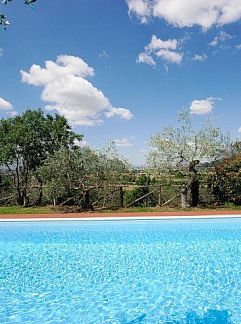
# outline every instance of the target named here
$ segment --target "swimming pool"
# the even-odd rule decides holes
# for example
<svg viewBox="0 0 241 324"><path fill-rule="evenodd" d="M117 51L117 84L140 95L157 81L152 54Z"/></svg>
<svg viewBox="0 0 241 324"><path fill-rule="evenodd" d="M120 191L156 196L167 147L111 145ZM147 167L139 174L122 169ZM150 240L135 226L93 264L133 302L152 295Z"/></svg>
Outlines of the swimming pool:
<svg viewBox="0 0 241 324"><path fill-rule="evenodd" d="M120 323L124 324L151 323L179 324L184 323L241 323L241 219L231 219L159 220L98 221L0 222L0 323L79 323L83 324L100 323Z"/></svg>

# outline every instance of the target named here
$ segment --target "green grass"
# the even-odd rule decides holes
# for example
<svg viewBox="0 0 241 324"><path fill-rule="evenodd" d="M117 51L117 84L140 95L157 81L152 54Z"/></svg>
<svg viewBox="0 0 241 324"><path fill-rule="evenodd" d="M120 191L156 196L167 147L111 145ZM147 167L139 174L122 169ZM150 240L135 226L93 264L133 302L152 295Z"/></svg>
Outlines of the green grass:
<svg viewBox="0 0 241 324"><path fill-rule="evenodd" d="M29 207L13 206L9 206L5 207L0 207L0 214L52 214L57 212L52 208L48 207Z"/></svg>
<svg viewBox="0 0 241 324"><path fill-rule="evenodd" d="M230 204L228 206L226 205L218 207L213 207L211 206L203 208L188 208L184 210L180 208L168 207L132 207L119 209L113 210L103 210L99 212L114 213L133 212L154 212L152 213L159 212L167 212L186 211L194 211L213 210L219 210L217 209L224 210L222 209L229 210L241 210L241 206L237 206Z"/></svg>
<svg viewBox="0 0 241 324"><path fill-rule="evenodd" d="M129 212L127 213L136 212L159 212L174 211L182 210L178 208L160 207L126 207L128 208L123 208L112 210L108 209L100 211L100 212L113 213L113 212L118 213Z"/></svg>
<svg viewBox="0 0 241 324"><path fill-rule="evenodd" d="M30 207L10 206L5 207L0 207L0 214L56 214L70 212L76 212L70 209L58 208L59 207L54 208L49 206L43 207ZM126 208L111 210L110 209L106 210L97 211L95 212L112 213L117 213L130 212L128 213L135 212L151 212L156 213L154 212L182 211L182 208L160 207L130 207ZM219 210L217 209L224 210L222 209L229 210L241 210L241 206L236 206L231 204L227 204L220 207L216 207L198 208L190 208L186 211L192 211L215 210Z"/></svg>
<svg viewBox="0 0 241 324"><path fill-rule="evenodd" d="M240 206L232 204L233 203L225 203L222 208L226 209L237 210L241 210L241 204Z"/></svg>
<svg viewBox="0 0 241 324"><path fill-rule="evenodd" d="M61 208L55 207L57 208L49 207L30 207L12 206L9 206L5 207L0 207L0 214L50 214L68 212L68 208ZM131 207L127 208L119 209L109 210L111 209L96 211L97 212L116 213L131 212L155 212L168 211L172 211L179 210L179 209L164 207L166 208L152 207ZM72 211L70 210L69 210L70 213Z"/></svg>

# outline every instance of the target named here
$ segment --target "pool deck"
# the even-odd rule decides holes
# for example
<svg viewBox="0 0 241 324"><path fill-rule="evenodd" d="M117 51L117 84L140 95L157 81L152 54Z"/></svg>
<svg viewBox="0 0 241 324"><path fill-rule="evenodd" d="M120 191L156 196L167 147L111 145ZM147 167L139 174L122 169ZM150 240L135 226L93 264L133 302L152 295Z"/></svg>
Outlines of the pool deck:
<svg viewBox="0 0 241 324"><path fill-rule="evenodd" d="M137 219L152 219L181 218L187 218L191 217L196 218L225 217L241 217L241 210L228 210L224 209L220 210L207 210L203 210L193 211L183 211L151 212L133 212L129 213L123 212L114 213L95 212L81 213L45 214L0 214L0 221L33 220L74 220L81 219L79 220L104 219Z"/></svg>

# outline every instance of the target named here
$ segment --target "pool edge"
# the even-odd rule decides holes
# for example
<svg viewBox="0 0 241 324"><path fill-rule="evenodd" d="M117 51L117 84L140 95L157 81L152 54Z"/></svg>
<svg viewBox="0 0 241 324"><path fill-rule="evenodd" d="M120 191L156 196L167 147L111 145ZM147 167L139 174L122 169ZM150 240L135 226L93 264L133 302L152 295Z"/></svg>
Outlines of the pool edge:
<svg viewBox="0 0 241 324"><path fill-rule="evenodd" d="M151 220L181 220L194 219L198 220L203 219L230 219L234 218L236 219L241 218L241 214L224 214L220 215L192 215L172 216L168 215L164 216L157 215L149 216L150 215L144 216L145 215L139 216L116 216L110 217L101 216L93 217L94 216L88 217L39 217L7 218L0 218L0 223L3 222L41 222L46 221L44 222L53 221L120 221L127 220L131 221L136 220L146 220L144 221Z"/></svg>

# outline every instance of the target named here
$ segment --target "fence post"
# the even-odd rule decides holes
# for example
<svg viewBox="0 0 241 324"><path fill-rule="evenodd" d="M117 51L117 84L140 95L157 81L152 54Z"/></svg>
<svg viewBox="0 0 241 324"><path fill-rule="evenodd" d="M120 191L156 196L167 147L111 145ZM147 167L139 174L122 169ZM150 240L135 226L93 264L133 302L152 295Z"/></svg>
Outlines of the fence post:
<svg viewBox="0 0 241 324"><path fill-rule="evenodd" d="M158 195L158 206L161 207L162 205L162 188L160 185Z"/></svg>
<svg viewBox="0 0 241 324"><path fill-rule="evenodd" d="M120 190L120 207L123 208L124 206L124 195L123 188L121 185Z"/></svg>

